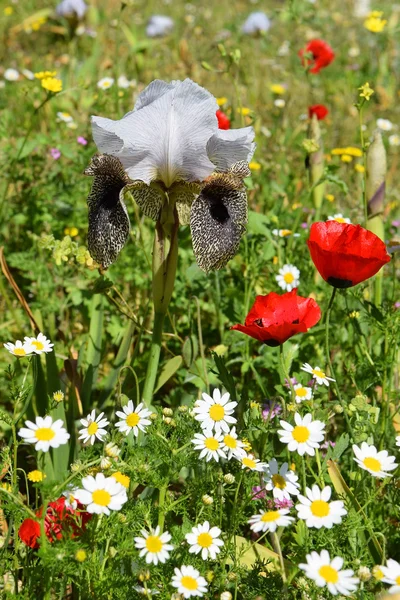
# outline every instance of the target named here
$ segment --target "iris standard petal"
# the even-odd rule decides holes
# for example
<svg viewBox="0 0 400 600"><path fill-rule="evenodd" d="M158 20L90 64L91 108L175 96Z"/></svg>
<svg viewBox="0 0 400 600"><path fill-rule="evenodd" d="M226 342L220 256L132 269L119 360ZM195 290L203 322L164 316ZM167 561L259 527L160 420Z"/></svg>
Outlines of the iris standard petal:
<svg viewBox="0 0 400 600"><path fill-rule="evenodd" d="M254 131L252 127L224 130L219 130L208 140L207 147L207 152L210 159L219 171L228 171L231 167L239 162L249 163L254 153L256 146L254 142Z"/></svg>

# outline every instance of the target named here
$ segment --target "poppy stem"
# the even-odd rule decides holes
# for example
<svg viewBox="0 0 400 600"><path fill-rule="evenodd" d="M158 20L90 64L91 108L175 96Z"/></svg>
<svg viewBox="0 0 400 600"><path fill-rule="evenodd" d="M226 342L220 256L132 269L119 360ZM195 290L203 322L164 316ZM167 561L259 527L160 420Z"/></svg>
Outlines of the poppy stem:
<svg viewBox="0 0 400 600"><path fill-rule="evenodd" d="M281 370L282 371L283 387L288 382L291 392L291 400L294 401L295 399L295 391L291 380L289 374L286 369L285 360L283 349L283 343L279 347L279 354ZM282 402L283 406L283 418L286 418L286 407L285 402Z"/></svg>

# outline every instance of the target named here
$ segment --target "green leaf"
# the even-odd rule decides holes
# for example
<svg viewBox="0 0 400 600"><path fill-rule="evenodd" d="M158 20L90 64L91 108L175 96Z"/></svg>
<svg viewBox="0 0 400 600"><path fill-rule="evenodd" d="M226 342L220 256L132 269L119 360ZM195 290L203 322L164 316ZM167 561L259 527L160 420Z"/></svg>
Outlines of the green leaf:
<svg viewBox="0 0 400 600"><path fill-rule="evenodd" d="M176 372L180 367L182 365L183 359L181 355L179 355L174 357L169 360L164 364L155 387L154 393L158 391Z"/></svg>
<svg viewBox="0 0 400 600"><path fill-rule="evenodd" d="M270 230L270 221L267 216L257 212L250 210L248 214L248 222L247 229L249 233L258 235L262 235L268 237L272 241Z"/></svg>
<svg viewBox="0 0 400 600"><path fill-rule="evenodd" d="M87 412L90 406L90 400L92 389L97 377L98 368L100 363L104 313L103 296L96 294L92 296L91 311L91 318L89 332L89 340L86 353L86 361L87 369L83 383L81 396L84 412Z"/></svg>
<svg viewBox="0 0 400 600"><path fill-rule="evenodd" d="M104 387L100 399L100 404L104 404L109 397L116 386L121 368L125 366L130 347L131 347L132 339L136 326L136 324L130 319L127 326L116 357L113 363L111 370L104 383ZM140 402L138 398L136 402Z"/></svg>
<svg viewBox="0 0 400 600"><path fill-rule="evenodd" d="M196 359L198 355L199 350L197 337L194 335L189 336L191 337L187 337L183 345L182 350L183 359L187 367L190 368L192 364Z"/></svg>
<svg viewBox="0 0 400 600"><path fill-rule="evenodd" d="M279 571L280 569L278 554L274 552L262 544L249 542L247 539L241 536L235 536L236 553L238 556L238 563L249 568L258 560L268 561L269 564L266 565L266 570L273 571ZM285 567L292 567L291 563L285 560ZM227 563L232 564L233 562L229 557Z"/></svg>
<svg viewBox="0 0 400 600"><path fill-rule="evenodd" d="M226 367L226 363L224 358L213 352L213 356L218 372L219 378L223 385L229 393L232 401L237 401L236 391L236 387L235 382L233 376L229 372Z"/></svg>

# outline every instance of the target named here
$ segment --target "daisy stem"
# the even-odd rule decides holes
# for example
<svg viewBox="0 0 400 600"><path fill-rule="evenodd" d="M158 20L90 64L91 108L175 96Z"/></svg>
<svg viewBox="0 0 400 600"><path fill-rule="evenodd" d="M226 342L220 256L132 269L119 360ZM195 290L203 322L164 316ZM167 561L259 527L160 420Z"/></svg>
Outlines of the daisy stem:
<svg viewBox="0 0 400 600"><path fill-rule="evenodd" d="M315 453L318 471L321 487L324 488L324 478L322 474L321 462L320 457L319 449L317 448L316 447Z"/></svg>
<svg viewBox="0 0 400 600"><path fill-rule="evenodd" d="M159 488L159 496L158 517L158 525L160 529L160 536L163 532L163 530L165 519L165 513L166 515L164 508L166 493L168 488L168 484Z"/></svg>
<svg viewBox="0 0 400 600"><path fill-rule="evenodd" d="M284 598L287 598L287 580L285 568L284 561L279 538L276 532L271 532L270 536L272 545L277 554L278 554L281 568L281 574L284 586L283 589Z"/></svg>

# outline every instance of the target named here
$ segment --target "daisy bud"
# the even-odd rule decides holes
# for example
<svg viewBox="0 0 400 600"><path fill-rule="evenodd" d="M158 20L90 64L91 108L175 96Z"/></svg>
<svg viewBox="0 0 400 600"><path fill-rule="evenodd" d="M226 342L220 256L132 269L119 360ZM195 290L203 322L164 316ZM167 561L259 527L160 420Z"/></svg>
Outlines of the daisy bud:
<svg viewBox="0 0 400 600"><path fill-rule="evenodd" d="M213 499L210 495L206 494L202 496L202 501L205 505L209 505L213 504L214 500Z"/></svg>
<svg viewBox="0 0 400 600"><path fill-rule="evenodd" d="M164 408L162 411L163 415L167 417L173 416L173 410L170 408Z"/></svg>
<svg viewBox="0 0 400 600"><path fill-rule="evenodd" d="M366 582L370 580L371 578L371 572L369 568L365 566L361 566L358 571L357 574L359 578L362 582Z"/></svg>
<svg viewBox="0 0 400 600"><path fill-rule="evenodd" d="M187 413L188 411L188 407L184 405L178 407L178 412L183 413Z"/></svg>
<svg viewBox="0 0 400 600"><path fill-rule="evenodd" d="M102 470L104 470L109 469L112 463L111 462L110 458L106 457L104 457L101 459L100 466Z"/></svg>
<svg viewBox="0 0 400 600"><path fill-rule="evenodd" d="M113 546L111 546L108 551L109 556L112 558L114 558L118 552L116 548Z"/></svg>
<svg viewBox="0 0 400 600"><path fill-rule="evenodd" d="M221 593L220 598L220 600L232 600L232 594L228 591L224 591L226 592Z"/></svg>
<svg viewBox="0 0 400 600"><path fill-rule="evenodd" d="M141 582L148 581L150 578L150 571L148 570L144 570L146 571L141 572L138 577Z"/></svg>
<svg viewBox="0 0 400 600"><path fill-rule="evenodd" d="M156 420L158 416L157 413L154 412L150 414L149 418L153 421L155 421Z"/></svg>
<svg viewBox="0 0 400 600"><path fill-rule="evenodd" d="M169 425L171 424L172 420L170 417L166 417L163 419L166 424Z"/></svg>
<svg viewBox="0 0 400 600"><path fill-rule="evenodd" d="M214 572L210 570L211 571L207 571L206 575L206 579L210 584L213 581L214 577Z"/></svg>
<svg viewBox="0 0 400 600"><path fill-rule="evenodd" d="M77 472L81 469L82 465L81 461L77 461L71 464L71 467L70 465L71 472Z"/></svg>
<svg viewBox="0 0 400 600"><path fill-rule="evenodd" d="M105 451L106 455L112 458L117 458L119 455L121 450L119 449L117 445L111 442L110 442L105 445Z"/></svg>
<svg viewBox="0 0 400 600"><path fill-rule="evenodd" d="M343 409L341 405L339 404L335 404L333 407L333 411L335 414L339 414L343 413Z"/></svg>
<svg viewBox="0 0 400 600"><path fill-rule="evenodd" d="M237 574L234 572L229 572L227 576L228 580L231 581L236 581L237 577Z"/></svg>
<svg viewBox="0 0 400 600"><path fill-rule="evenodd" d="M118 519L120 523L126 523L127 519L126 515L122 513L118 513L117 516Z"/></svg>
<svg viewBox="0 0 400 600"><path fill-rule="evenodd" d="M233 474L229 473L225 475L224 475L223 479L226 484L233 484L235 481L235 476Z"/></svg>

